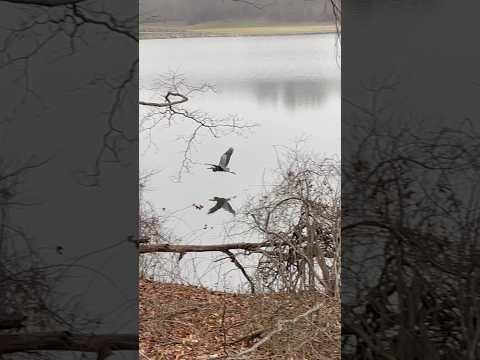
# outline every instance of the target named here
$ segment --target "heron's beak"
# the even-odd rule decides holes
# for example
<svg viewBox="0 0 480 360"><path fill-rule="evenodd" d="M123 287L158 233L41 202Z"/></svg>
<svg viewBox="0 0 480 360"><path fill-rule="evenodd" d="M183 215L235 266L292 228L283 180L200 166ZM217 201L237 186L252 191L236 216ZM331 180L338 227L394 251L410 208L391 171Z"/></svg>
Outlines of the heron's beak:
<svg viewBox="0 0 480 360"><path fill-rule="evenodd" d="M214 199L209 199L209 201L217 201Z"/></svg>

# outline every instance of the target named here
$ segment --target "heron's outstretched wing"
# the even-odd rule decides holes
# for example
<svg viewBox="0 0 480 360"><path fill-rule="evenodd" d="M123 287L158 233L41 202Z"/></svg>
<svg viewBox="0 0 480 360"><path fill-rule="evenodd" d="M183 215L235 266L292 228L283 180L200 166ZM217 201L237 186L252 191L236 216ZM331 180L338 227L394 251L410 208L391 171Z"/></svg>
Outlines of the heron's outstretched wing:
<svg viewBox="0 0 480 360"><path fill-rule="evenodd" d="M222 168L226 168L228 165L231 157L234 150L233 147L230 147L221 157L219 164Z"/></svg>
<svg viewBox="0 0 480 360"><path fill-rule="evenodd" d="M226 210L234 215L235 215L235 211L234 210L231 206L227 200L223 205L222 207Z"/></svg>
<svg viewBox="0 0 480 360"><path fill-rule="evenodd" d="M217 201L217 202L210 210L209 208L208 214L210 214L216 211L222 207L222 205L221 201Z"/></svg>

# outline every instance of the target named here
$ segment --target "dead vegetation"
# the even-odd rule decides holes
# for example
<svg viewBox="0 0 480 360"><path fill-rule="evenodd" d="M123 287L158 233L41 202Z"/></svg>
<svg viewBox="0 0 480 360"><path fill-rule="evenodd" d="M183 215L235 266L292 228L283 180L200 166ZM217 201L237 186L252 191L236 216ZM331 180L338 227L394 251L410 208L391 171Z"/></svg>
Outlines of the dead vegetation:
<svg viewBox="0 0 480 360"><path fill-rule="evenodd" d="M283 328L248 356L248 359L303 359L307 360L340 359L340 305L338 299L322 295L317 292L305 292L298 294L279 293L250 295L213 292L207 289L184 285L152 282L147 280L140 280L139 285L140 302L139 309L140 354L142 359L163 360L198 359L232 359L240 352L252 346L274 330L283 321ZM293 319L306 312L317 304L319 309L307 316L301 318L292 325L283 320Z"/></svg>
<svg viewBox="0 0 480 360"><path fill-rule="evenodd" d="M236 233L230 233L229 242L214 245L178 244L175 238L156 237L169 231L158 221L149 226L141 226L141 237L152 239L151 244L139 245L141 265L140 274L140 354L144 360L213 359L246 359L331 360L340 358L340 319L339 282L340 272L339 201L338 168L334 160L320 159L295 149L286 148L277 161L279 168L270 181L276 186L252 197L238 213ZM206 252L224 252L245 277L244 291L250 284L252 295L209 291L208 289L178 284L180 277L172 275L168 270L178 271L183 253ZM242 255L256 257L257 264L246 269L237 258ZM139 220L149 223L150 216L142 212ZM163 253L179 254L178 258L168 258ZM147 276L163 280L158 282L144 280ZM260 242L238 242L244 239L259 239ZM145 258L146 252L155 255L153 259Z"/></svg>

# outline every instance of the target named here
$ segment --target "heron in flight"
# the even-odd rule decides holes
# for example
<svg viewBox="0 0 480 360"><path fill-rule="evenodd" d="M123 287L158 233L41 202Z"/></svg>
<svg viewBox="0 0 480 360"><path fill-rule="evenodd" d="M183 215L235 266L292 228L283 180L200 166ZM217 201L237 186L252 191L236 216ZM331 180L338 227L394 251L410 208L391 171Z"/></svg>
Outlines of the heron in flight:
<svg viewBox="0 0 480 360"><path fill-rule="evenodd" d="M221 172L228 172L234 174L236 174L228 168L228 165L230 161L230 159L234 150L231 146L221 157L218 165L212 164L205 164L212 166L208 169L210 169L214 172L220 171Z"/></svg>
<svg viewBox="0 0 480 360"><path fill-rule="evenodd" d="M215 197L212 199L208 199L211 201L215 201L216 203L210 210L209 208L208 214L214 213L215 212L221 208L235 215L235 211L234 210L229 203L229 200L231 200L231 198L225 198Z"/></svg>

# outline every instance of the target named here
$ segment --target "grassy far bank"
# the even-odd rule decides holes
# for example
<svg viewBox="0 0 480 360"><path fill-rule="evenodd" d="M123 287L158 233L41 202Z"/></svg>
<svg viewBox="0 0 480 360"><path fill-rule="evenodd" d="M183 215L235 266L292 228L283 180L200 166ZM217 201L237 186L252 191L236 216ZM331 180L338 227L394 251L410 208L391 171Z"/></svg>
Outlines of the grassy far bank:
<svg viewBox="0 0 480 360"><path fill-rule="evenodd" d="M201 37L224 36L230 37L237 36L263 36L286 35L314 34L331 33L337 32L334 24L302 23L303 24L281 23L272 23L266 24L258 23L212 22L207 23L192 25L169 24L169 25L158 23L145 24L141 26L140 33L140 39L153 39L170 38L193 37Z"/></svg>

